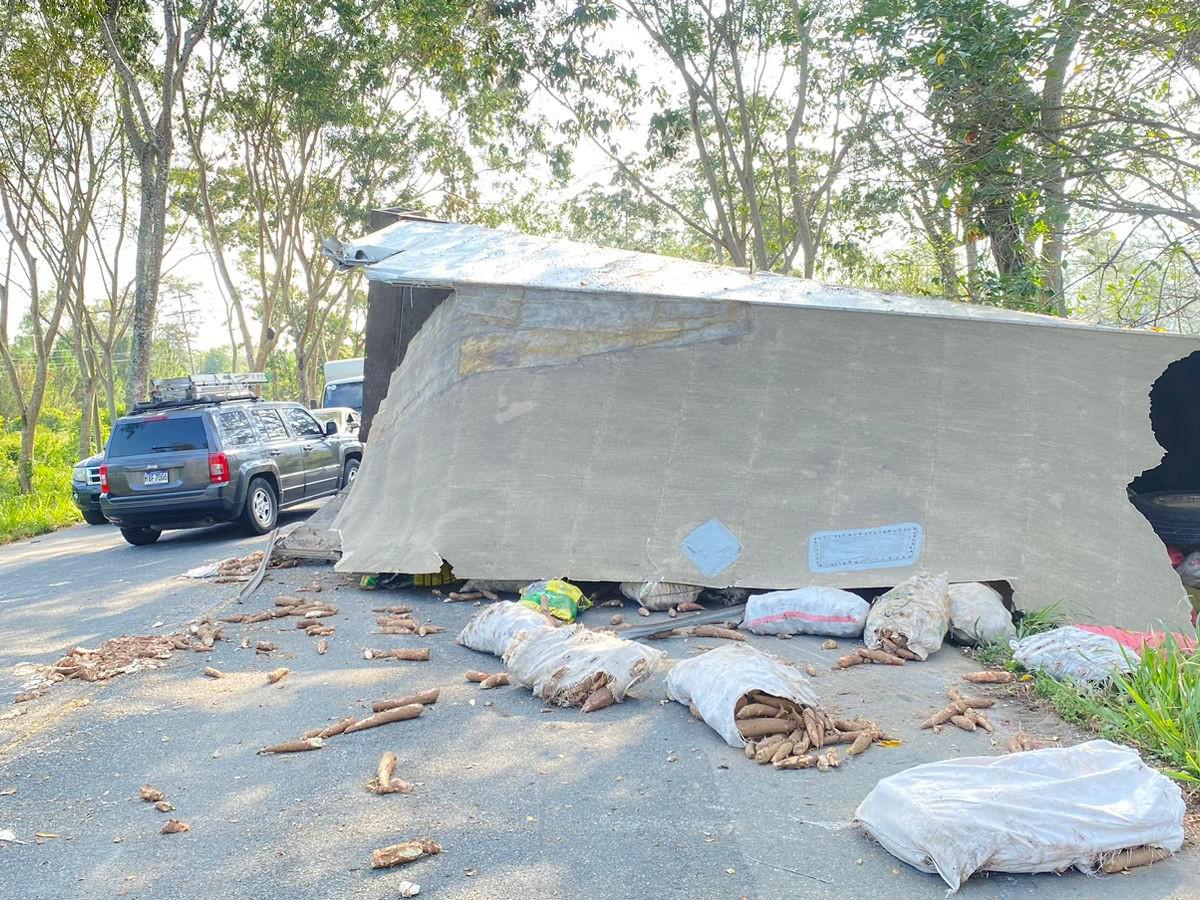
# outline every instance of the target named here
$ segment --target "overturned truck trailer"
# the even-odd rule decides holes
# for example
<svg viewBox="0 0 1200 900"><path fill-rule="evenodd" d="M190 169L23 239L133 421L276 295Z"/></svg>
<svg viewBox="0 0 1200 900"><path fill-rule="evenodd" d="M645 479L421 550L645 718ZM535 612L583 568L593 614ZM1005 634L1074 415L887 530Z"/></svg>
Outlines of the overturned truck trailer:
<svg viewBox="0 0 1200 900"><path fill-rule="evenodd" d="M460 577L507 579L565 576L578 580L652 581L778 589L818 584L854 588L887 587L919 571L947 572L952 581L1008 581L1020 608L1059 603L1074 617L1129 627L1176 626L1187 620L1185 593L1160 540L1128 498L1127 485L1163 459L1150 419L1150 390L1167 368L1198 350L1192 337L1105 329L1006 310L831 287L797 279L478 227L403 217L330 255L365 268L370 282L367 373L368 448L358 479L336 522L344 548L338 569L351 572L431 572L449 560ZM1171 453L1200 461L1200 429L1192 427ZM1156 423L1175 414L1156 399ZM1200 391L1190 391L1178 405L1196 404Z"/></svg>

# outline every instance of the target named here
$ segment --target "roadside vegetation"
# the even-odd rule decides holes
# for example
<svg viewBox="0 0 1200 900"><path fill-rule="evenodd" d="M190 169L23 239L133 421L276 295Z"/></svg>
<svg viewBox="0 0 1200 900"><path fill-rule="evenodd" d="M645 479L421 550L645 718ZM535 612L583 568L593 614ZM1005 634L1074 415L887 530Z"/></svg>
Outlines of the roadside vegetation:
<svg viewBox="0 0 1200 900"><path fill-rule="evenodd" d="M117 376L111 397L88 389L88 380L72 361L63 357L53 369L44 389L45 395L33 434L33 451L28 462L22 459L22 405L9 386L0 380L0 544L38 535L82 522L82 517L71 500L71 469L75 463L98 452L108 437L113 415L123 415L124 403L117 400L124 385ZM231 350L219 348L196 354L186 353L184 336L174 331L170 320L162 328L169 337L156 342L152 377L170 377L191 372L210 373L234 370ZM276 351L268 356L265 368L270 380L264 393L268 399L296 399L300 394L297 363L292 353ZM32 351L27 340L20 344L13 363L20 372L33 372ZM23 465L31 468L31 488L23 492L20 478ZM89 410L89 426L81 434L83 405Z"/></svg>
<svg viewBox="0 0 1200 900"><path fill-rule="evenodd" d="M21 435L18 427L0 419L0 516L0 544L33 536L81 522L82 518L71 499L71 468L76 459L76 429L71 429L57 417L47 417L37 432L35 460L33 468L33 492L20 493L17 477Z"/></svg>
<svg viewBox="0 0 1200 900"><path fill-rule="evenodd" d="M1169 634L1162 647L1144 652L1139 660L1130 656L1134 667L1128 675L1119 675L1109 687L1091 687L1038 674L1033 674L1033 692L1068 722L1081 725L1108 739L1138 747L1161 763L1165 773L1193 788L1200 788L1200 651L1184 651ZM1028 613L1018 625L1018 638L1066 624L1057 606ZM975 653L982 662L1018 673L1024 673L1007 644L995 643L980 646Z"/></svg>

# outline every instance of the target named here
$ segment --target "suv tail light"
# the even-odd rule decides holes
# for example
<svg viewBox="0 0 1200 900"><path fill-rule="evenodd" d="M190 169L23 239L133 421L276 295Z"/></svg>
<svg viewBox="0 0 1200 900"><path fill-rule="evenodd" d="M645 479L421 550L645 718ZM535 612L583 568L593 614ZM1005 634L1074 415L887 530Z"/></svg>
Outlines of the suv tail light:
<svg viewBox="0 0 1200 900"><path fill-rule="evenodd" d="M99 476L101 493L109 493L108 468L107 464L102 464L99 468Z"/></svg>
<svg viewBox="0 0 1200 900"><path fill-rule="evenodd" d="M210 482L214 484L221 484L230 482L230 475L228 459L224 452L210 453L209 458L209 464Z"/></svg>

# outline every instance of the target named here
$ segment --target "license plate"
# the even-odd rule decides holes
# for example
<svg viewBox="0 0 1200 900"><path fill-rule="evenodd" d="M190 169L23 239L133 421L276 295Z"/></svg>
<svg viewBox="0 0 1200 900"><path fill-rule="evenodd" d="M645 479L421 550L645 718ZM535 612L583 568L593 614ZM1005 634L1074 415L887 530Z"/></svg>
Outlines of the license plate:
<svg viewBox="0 0 1200 900"><path fill-rule="evenodd" d="M166 471L148 471L144 473L144 484L148 485L155 484L167 484L169 480L169 473Z"/></svg>

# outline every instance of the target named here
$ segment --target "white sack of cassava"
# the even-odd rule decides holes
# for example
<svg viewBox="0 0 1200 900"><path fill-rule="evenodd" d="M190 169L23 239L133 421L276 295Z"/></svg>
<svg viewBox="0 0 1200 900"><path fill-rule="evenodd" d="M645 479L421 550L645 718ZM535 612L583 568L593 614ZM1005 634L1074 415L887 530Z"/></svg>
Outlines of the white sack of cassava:
<svg viewBox="0 0 1200 900"><path fill-rule="evenodd" d="M819 701L802 671L784 664L774 657L744 644L729 644L679 662L671 669L666 682L669 699L697 709L701 718L731 746L740 748L746 745L736 718L740 702L752 692L792 701L800 706L819 707Z"/></svg>
<svg viewBox="0 0 1200 900"><path fill-rule="evenodd" d="M1185 806L1179 786L1142 762L1137 752L1101 739L1067 748L1051 748L1005 755L953 759L916 766L880 780L855 811L855 820L892 855L919 870L939 874L953 893L977 871L1018 873L1059 872L1075 867L1090 873L1123 850L1147 847L1173 852L1182 847Z"/></svg>
<svg viewBox="0 0 1200 900"><path fill-rule="evenodd" d="M949 627L950 615L949 585L946 574L936 575L920 573L897 585L875 600L867 617L863 638L867 648L892 650L888 643L895 642L922 660L939 650Z"/></svg>
<svg viewBox="0 0 1200 900"><path fill-rule="evenodd" d="M478 651L502 657L512 640L519 635L556 628L556 621L546 614L518 602L502 601L485 607L470 618L457 637L457 643Z"/></svg>
<svg viewBox="0 0 1200 900"><path fill-rule="evenodd" d="M577 624L555 628L526 631L517 635L510 644L503 658L511 680L532 690L534 694L547 702L563 706L581 705L586 711L622 701L629 689L649 677L665 657L665 652L647 647L637 642L622 639L608 632L594 631Z"/></svg>

